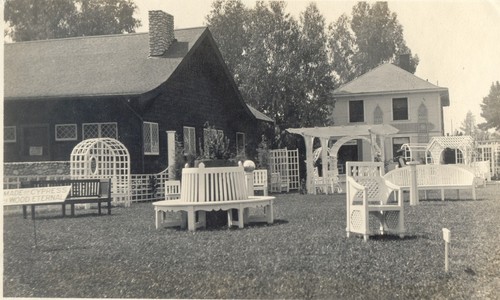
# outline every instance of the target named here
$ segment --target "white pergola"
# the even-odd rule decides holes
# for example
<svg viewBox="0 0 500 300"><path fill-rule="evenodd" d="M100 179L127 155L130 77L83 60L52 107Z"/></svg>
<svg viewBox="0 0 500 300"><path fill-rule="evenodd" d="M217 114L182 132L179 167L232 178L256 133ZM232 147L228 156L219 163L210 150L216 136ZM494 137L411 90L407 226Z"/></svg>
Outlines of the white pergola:
<svg viewBox="0 0 500 300"><path fill-rule="evenodd" d="M328 151L333 160L334 171L338 169L336 168L337 160L337 155L338 151L342 145L351 140L360 139L367 141L371 146L371 153L372 161L374 161L376 156L380 155L380 160L385 161L385 138L389 135L396 134L399 130L390 125L384 124L372 125L353 125L337 126L321 127L299 128L290 128L286 130L291 133L300 135L304 138L306 151L306 170L307 174L306 181L306 187L309 194L313 194L317 192L314 186L314 154L313 143L315 138L319 138L321 145L321 156L323 162L327 162L328 156ZM333 138L337 139L336 143L327 151L328 141ZM322 163L322 174L328 174L328 163Z"/></svg>

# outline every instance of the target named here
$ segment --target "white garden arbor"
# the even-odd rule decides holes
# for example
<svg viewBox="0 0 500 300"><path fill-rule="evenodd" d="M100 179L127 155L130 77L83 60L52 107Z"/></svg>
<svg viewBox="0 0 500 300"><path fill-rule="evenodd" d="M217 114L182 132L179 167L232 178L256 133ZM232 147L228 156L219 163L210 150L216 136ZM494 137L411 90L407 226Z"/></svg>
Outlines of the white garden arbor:
<svg viewBox="0 0 500 300"><path fill-rule="evenodd" d="M96 138L83 140L72 149L70 165L72 179L79 179L85 178L96 179L106 179L110 178L112 181L112 196L114 204L123 204L128 207L130 204L131 179L130 174L130 156L126 147L120 142L115 139L109 138Z"/></svg>
<svg viewBox="0 0 500 300"><path fill-rule="evenodd" d="M472 162L472 154L474 150L474 139L470 136L442 136L438 137L433 137L427 146L426 151L430 156L432 160L426 163L440 164L443 151L448 148L451 149L456 149L460 150L460 153L457 153L457 163L462 163L469 166Z"/></svg>
<svg viewBox="0 0 500 300"><path fill-rule="evenodd" d="M318 138L321 144L321 157L323 162L327 162L329 155L332 159L332 171L337 172L337 157L338 151L342 145L349 141L359 139L367 141L371 146L371 159L373 162L378 155L381 161L385 161L385 138L390 135L396 134L399 130L390 125L384 124L372 125L354 125L304 128L291 128L287 129L288 132L301 135L304 138L306 151L306 170L307 174L306 181L306 187L309 194L316 194L316 189L314 186L314 151L313 147L314 139ZM328 169L329 163L322 163L322 174L329 174ZM327 151L329 139L336 139L337 141Z"/></svg>

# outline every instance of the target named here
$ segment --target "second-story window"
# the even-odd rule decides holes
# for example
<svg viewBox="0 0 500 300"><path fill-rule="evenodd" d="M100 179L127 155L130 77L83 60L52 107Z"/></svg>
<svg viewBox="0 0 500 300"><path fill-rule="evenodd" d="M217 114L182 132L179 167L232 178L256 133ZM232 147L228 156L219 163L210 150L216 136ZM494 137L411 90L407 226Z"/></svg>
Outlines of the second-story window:
<svg viewBox="0 0 500 300"><path fill-rule="evenodd" d="M364 101L362 100L356 100L352 101L349 101L349 121L350 123L359 122L364 122Z"/></svg>
<svg viewBox="0 0 500 300"><path fill-rule="evenodd" d="M393 115L393 119L394 121L401 120L408 120L408 99L406 98L393 98L392 101Z"/></svg>

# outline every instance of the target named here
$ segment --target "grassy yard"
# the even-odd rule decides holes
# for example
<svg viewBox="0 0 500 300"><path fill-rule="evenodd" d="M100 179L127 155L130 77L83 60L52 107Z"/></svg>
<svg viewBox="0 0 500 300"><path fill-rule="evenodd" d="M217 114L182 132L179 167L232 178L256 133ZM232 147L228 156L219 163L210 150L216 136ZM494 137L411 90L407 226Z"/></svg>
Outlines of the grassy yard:
<svg viewBox="0 0 500 300"><path fill-rule="evenodd" d="M421 201L420 206L411 206L405 202L405 222L408 233L405 239L389 236L372 238L366 243L359 237L345 238L345 195L304 195L296 194L278 195L275 204L275 225L254 224L243 229L211 228L193 233L176 229L155 229L152 203L133 204L130 208L114 208L111 216L98 216L95 211L77 211L78 217L61 219L59 210L52 212L40 212L36 222L37 248L34 247L34 223L20 215L4 216L4 267L3 288L4 297L199 298L390 299L497 299L500 289L500 184L478 189L478 200ZM442 237L442 227L451 229L450 272L444 273L444 244Z"/></svg>

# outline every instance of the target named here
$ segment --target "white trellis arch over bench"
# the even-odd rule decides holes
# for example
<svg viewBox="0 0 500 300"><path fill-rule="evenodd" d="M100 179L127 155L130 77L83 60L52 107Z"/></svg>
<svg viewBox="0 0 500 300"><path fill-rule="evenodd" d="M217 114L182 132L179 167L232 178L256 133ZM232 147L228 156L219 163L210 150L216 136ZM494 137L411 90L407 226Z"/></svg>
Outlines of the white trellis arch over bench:
<svg viewBox="0 0 500 300"><path fill-rule="evenodd" d="M330 156L332 156L334 161L334 167L337 163L337 153L339 148L348 141L354 139L362 139L367 141L372 145L371 150L372 162L378 154L381 160L385 161L385 138L389 135L396 134L399 130L391 125L383 124L376 124L372 125L353 125L337 126L321 127L299 128L291 128L287 129L288 132L301 135L305 139L306 157L306 170L307 174L306 181L306 186L308 193L312 194L317 192L314 186L314 159L313 146L314 138L319 138L321 145L321 153L322 161L326 162L328 158L327 149L329 140L333 138L338 141L330 148ZM322 174L328 174L328 164L322 164Z"/></svg>
<svg viewBox="0 0 500 300"><path fill-rule="evenodd" d="M76 179L88 178L103 179L111 178L112 182L112 196L114 204L123 204L126 206L130 206L130 189L131 185L130 168L130 156L128 150L122 143L115 139L108 138L85 139L74 147L71 154L70 167L71 178Z"/></svg>
<svg viewBox="0 0 500 300"><path fill-rule="evenodd" d="M472 161L472 155L474 148L474 139L470 136L441 136L439 137L433 137L427 146L426 153L430 153L431 158L432 156L432 161L427 163L440 164L441 162L441 156L443 151L447 148L453 149L457 149L461 151L463 156L464 164L469 165Z"/></svg>

